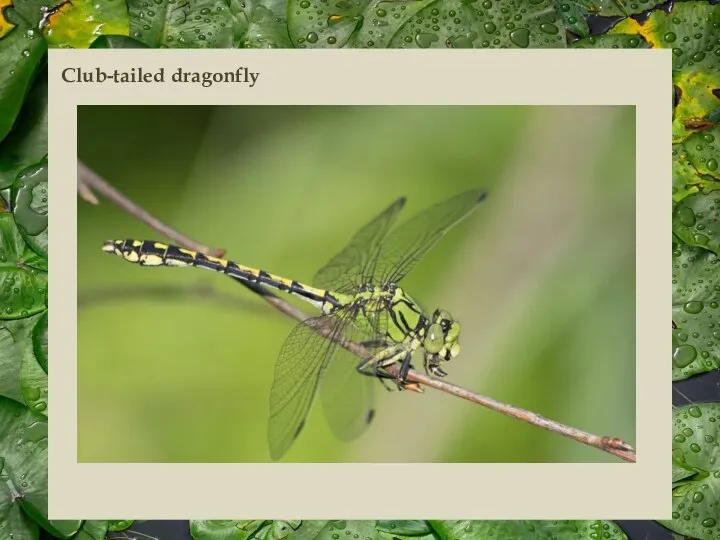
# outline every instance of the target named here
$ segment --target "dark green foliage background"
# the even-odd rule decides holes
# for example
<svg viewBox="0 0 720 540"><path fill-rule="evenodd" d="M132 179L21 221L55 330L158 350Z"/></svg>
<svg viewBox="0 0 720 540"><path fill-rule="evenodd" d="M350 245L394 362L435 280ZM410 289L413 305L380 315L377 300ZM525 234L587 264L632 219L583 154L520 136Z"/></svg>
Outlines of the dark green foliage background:
<svg viewBox="0 0 720 540"><path fill-rule="evenodd" d="M698 278L716 283L713 190L717 187L718 87L720 43L720 9L713 3L698 1L676 3L635 19L629 17L660 4L654 0L621 2L617 0L522 0L470 2L418 2L411 8L388 10L377 2L341 3L274 1L201 0L191 5L178 0L102 1L78 0L59 7L51 0L20 0L2 3L0 25L0 187L3 197L2 252L3 297L0 313L10 311L0 324L0 379L4 397L0 399L0 486L0 537L21 540L38 539L40 526L59 538L100 539L106 532L128 527L128 522L49 523L46 518L46 445L43 391L48 369L45 315L36 311L46 286L42 233L21 232L22 213L13 213L13 188L20 190L20 176L39 168L46 153L46 87L44 67L46 47L289 47L294 46L411 47L534 47L673 48L674 57L673 183L674 219L673 316L679 318L673 331L675 357L680 346L693 346L696 355L682 353L672 367L676 380L718 367L713 304L714 289ZM717 512L718 489L704 488L718 478L717 442L720 438L713 403L695 410L679 410L674 412L673 503L677 513L665 525L685 535L706 539L716 538L720 531L709 512ZM277 522L249 526L247 522L210 524L194 523L190 526L197 538L231 538L303 536L301 524ZM545 525L516 522L495 533L498 538L575 538L583 527L594 527L586 537L600 538L611 524L574 524L548 532ZM396 536L423 535L430 526L440 538L484 537L486 524L428 524L398 525ZM594 15L619 17L604 26L612 28L605 35L586 37ZM32 213L43 214L42 193L28 213L32 230ZM30 295L10 302L17 283ZM348 525L354 529L370 528L372 522ZM377 524L373 536L390 529ZM308 530L320 531L327 526L310 524Z"/></svg>

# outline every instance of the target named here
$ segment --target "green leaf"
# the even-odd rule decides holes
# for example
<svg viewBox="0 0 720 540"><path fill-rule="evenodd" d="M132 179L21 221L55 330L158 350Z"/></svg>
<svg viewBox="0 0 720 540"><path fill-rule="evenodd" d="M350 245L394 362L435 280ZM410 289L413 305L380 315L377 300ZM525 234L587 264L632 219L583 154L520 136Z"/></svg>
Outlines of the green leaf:
<svg viewBox="0 0 720 540"><path fill-rule="evenodd" d="M496 540L535 539L550 540L557 539L600 538L604 540L627 539L624 533L613 522L600 520L584 521L526 521L522 520L512 521L442 521L430 520L429 523L442 540L467 540L492 538Z"/></svg>
<svg viewBox="0 0 720 540"><path fill-rule="evenodd" d="M698 474L698 471L684 463L676 461L673 457L672 464L672 477L673 487L674 487L681 482L690 478Z"/></svg>
<svg viewBox="0 0 720 540"><path fill-rule="evenodd" d="M618 34L614 35L604 34L606 35L592 36L578 40L570 46L574 48L593 48L606 49L610 48L617 49L646 49L652 47L641 37L636 35L626 34Z"/></svg>
<svg viewBox="0 0 720 540"><path fill-rule="evenodd" d="M692 134L685 139L682 146L685 151L687 159L693 166L699 175L705 175L712 178L715 183L713 184L716 188L720 188L720 172L718 162L720 159L720 149L717 144L720 139L720 126L716 126L702 132Z"/></svg>
<svg viewBox="0 0 720 540"><path fill-rule="evenodd" d="M330 521L306 520L299 522L291 522L296 524L292 534L287 537L291 540L311 540L317 538L331 538L333 534L340 534L332 532L337 529L343 530L339 528L348 522L342 521Z"/></svg>
<svg viewBox="0 0 720 540"><path fill-rule="evenodd" d="M682 141L694 133L712 126L712 122L706 121L720 104L720 73L715 70L711 71L701 67L699 71L693 71L690 66L681 71L673 71L673 84L679 91L680 98L674 110L673 132L673 142ZM716 39L720 39L719 32Z"/></svg>
<svg viewBox="0 0 720 540"><path fill-rule="evenodd" d="M262 520L190 520L190 531L194 540L245 540L250 538L267 522Z"/></svg>
<svg viewBox="0 0 720 540"><path fill-rule="evenodd" d="M720 5L712 5L705 1L676 2L669 14L661 10L653 11L646 21L639 23L634 19L628 18L623 20L610 30L611 34L639 34L655 48L673 48L673 83L680 93L680 98L674 112L673 129L673 142L680 142L698 129L696 121L702 119L720 106L720 93L716 93L720 87L720 62L715 51L720 34Z"/></svg>
<svg viewBox="0 0 720 540"><path fill-rule="evenodd" d="M376 535L375 525L377 521L371 520L365 520L361 521L353 520L333 520L325 522L311 522L303 521L302 526L294 534L289 537L292 540L308 540L312 538L320 540L338 540L338 538L351 539L362 539L371 538ZM322 524L322 528L318 527Z"/></svg>
<svg viewBox="0 0 720 540"><path fill-rule="evenodd" d="M566 29L581 37L588 37L590 30L586 18L589 13L588 9L592 9L591 2L584 0L554 0L555 7L562 19L564 25Z"/></svg>
<svg viewBox="0 0 720 540"><path fill-rule="evenodd" d="M108 523L108 532L116 532L123 531L129 528L134 522L134 520L110 520L106 523Z"/></svg>
<svg viewBox="0 0 720 540"><path fill-rule="evenodd" d="M11 538L14 540L37 540L39 537L39 528L36 522L31 519L28 515L24 513L17 501L19 494L1 465L0 467L0 538ZM4 463L4 459L0 457L0 463Z"/></svg>
<svg viewBox="0 0 720 540"><path fill-rule="evenodd" d="M720 403L700 403L673 409L673 454L676 461L699 472L687 481L673 489L673 520L659 520L663 525L678 533L696 538L705 539L717 538L720 532Z"/></svg>
<svg viewBox="0 0 720 540"><path fill-rule="evenodd" d="M47 262L29 248L26 244L16 226L12 214L0 214L0 292L2 299L0 306L0 320L17 319L26 317L44 311L47 306Z"/></svg>
<svg viewBox="0 0 720 540"><path fill-rule="evenodd" d="M63 10L71 7L67 0L22 0L13 4L14 8L19 15L21 17L34 28L42 28L54 17Z"/></svg>
<svg viewBox="0 0 720 540"><path fill-rule="evenodd" d="M22 355L21 372L21 389L26 404L33 410L47 416L48 412L47 401L48 403L48 375L42 368L32 352L32 341L22 345L26 352Z"/></svg>
<svg viewBox="0 0 720 540"><path fill-rule="evenodd" d="M714 191L696 193L688 196L673 206L672 228L675 235L684 242L691 246L702 247L720 255L720 222L718 218L720 214L720 191Z"/></svg>
<svg viewBox="0 0 720 540"><path fill-rule="evenodd" d="M21 368L24 356L32 353L32 344L31 333L42 315L41 313L31 317L16 320L0 321L0 395L24 403L21 385Z"/></svg>
<svg viewBox="0 0 720 540"><path fill-rule="evenodd" d="M13 126L43 58L48 46L40 34L35 30L11 8L0 9L0 141L4 140Z"/></svg>
<svg viewBox="0 0 720 540"><path fill-rule="evenodd" d="M673 352L673 380L680 380L699 373L720 368L720 311L718 307L720 300L720 270L719 259L715 254L703 249L677 243L673 248L673 327L672 332Z"/></svg>
<svg viewBox="0 0 720 540"><path fill-rule="evenodd" d="M195 540L248 540L252 539L265 540L337 540L342 534L342 538L376 538L375 521L348 521L344 520L326 521L286 521L278 520L274 521L252 520L190 520L190 527L191 534Z"/></svg>
<svg viewBox="0 0 720 540"><path fill-rule="evenodd" d="M89 48L91 49L102 48L112 49L135 48L148 48L148 46L141 42L130 37L121 35L102 35L93 41Z"/></svg>
<svg viewBox="0 0 720 540"><path fill-rule="evenodd" d="M44 516L40 515L39 520L44 523L44 528L50 532L55 537L66 539L73 538L75 534L82 528L83 520L46 520Z"/></svg>
<svg viewBox="0 0 720 540"><path fill-rule="evenodd" d="M287 0L245 0L241 3L237 0L233 0L230 7L236 6L239 10L236 14L238 21L238 28L243 25L241 38L236 40L244 48L293 48L288 31L286 9L287 11Z"/></svg>
<svg viewBox="0 0 720 540"><path fill-rule="evenodd" d="M288 0L288 29L292 41L297 47L408 48L535 48L561 48L566 46L563 20L556 10L554 0L516 0L512 10L503 6L501 2L473 2L466 0L419 0L415 2L391 2L387 0L330 1L326 0Z"/></svg>
<svg viewBox="0 0 720 540"><path fill-rule="evenodd" d="M47 373L42 368L36 357L35 350L44 348L41 340L45 339L45 355L47 348L47 310L41 314L23 319L3 322L0 325L0 372L2 379L0 386L0 395L25 403L32 409L47 416Z"/></svg>
<svg viewBox="0 0 720 540"><path fill-rule="evenodd" d="M665 2L667 0L582 0L581 4L589 5L588 10L591 14L609 17L618 16L624 16L641 13L641 12L652 9Z"/></svg>
<svg viewBox="0 0 720 540"><path fill-rule="evenodd" d="M255 533L254 538L261 540L280 540L293 537L295 532L300 526L302 522L298 520L294 521L274 520L262 527Z"/></svg>
<svg viewBox="0 0 720 540"><path fill-rule="evenodd" d="M44 160L21 171L14 182L12 191L13 209L16 224L20 233L29 246L38 254L47 259L48 241L48 162Z"/></svg>
<svg viewBox="0 0 720 540"><path fill-rule="evenodd" d="M410 536L424 536L431 533L431 529L427 522L423 520L379 520L376 525L377 530L397 535Z"/></svg>
<svg viewBox="0 0 720 540"><path fill-rule="evenodd" d="M682 143L673 145L672 179L673 177L672 193L673 201L679 202L689 195L703 191L710 191L720 189L720 180L714 176L717 160L711 155L705 153L716 147L714 143L715 135L711 132L693 134Z"/></svg>
<svg viewBox="0 0 720 540"><path fill-rule="evenodd" d="M59 5L59 10L47 19L47 24L42 28L47 41L51 46L59 47L88 48L93 41L100 35L106 34L115 35L127 35L129 31L129 25L127 7L124 2L113 0L73 0Z"/></svg>
<svg viewBox="0 0 720 540"><path fill-rule="evenodd" d="M131 37L140 41L153 48L165 47L186 48L230 48L234 45L236 19L224 0L199 0L191 2L187 0L160 0L151 2L147 0L127 0Z"/></svg>
<svg viewBox="0 0 720 540"><path fill-rule="evenodd" d="M45 373L48 373L48 311L46 310L34 326L32 336L32 347L34 355L39 365L41 366Z"/></svg>
<svg viewBox="0 0 720 540"><path fill-rule="evenodd" d="M3 513L15 511L12 507L8 509L4 504L9 500L15 500L15 507L19 506L42 526L47 517L47 419L12 400L0 397L0 431L3 435L0 439L0 456L4 457L4 466L0 480L0 485L5 492L0 508ZM37 539L36 529L21 526L15 517L16 526L10 531L16 535L27 534ZM0 530L2 530L4 519L0 519ZM2 535L3 539L11 536Z"/></svg>
<svg viewBox="0 0 720 540"><path fill-rule="evenodd" d="M73 538L73 540L104 540L108 531L108 521L102 520L89 520L84 522L80 530Z"/></svg>
<svg viewBox="0 0 720 540"><path fill-rule="evenodd" d="M47 153L47 139L48 89L47 70L42 70L42 74L35 83L23 106L15 127L0 145L0 189L4 189L12 185L18 173L23 169L43 159Z"/></svg>

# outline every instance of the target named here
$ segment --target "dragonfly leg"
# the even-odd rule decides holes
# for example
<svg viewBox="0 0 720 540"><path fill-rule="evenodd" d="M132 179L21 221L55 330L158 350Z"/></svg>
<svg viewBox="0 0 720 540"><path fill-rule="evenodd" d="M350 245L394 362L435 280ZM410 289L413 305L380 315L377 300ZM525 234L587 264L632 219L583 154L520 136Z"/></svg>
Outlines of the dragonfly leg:
<svg viewBox="0 0 720 540"><path fill-rule="evenodd" d="M408 373L412 366L410 363L412 356L412 352L407 350L401 343L382 350L377 353L372 357L359 364L357 368L359 372L368 375L374 375L379 378L387 390L392 390L385 383L385 379L391 379L395 381L398 390L403 390L407 388L414 389L417 385L413 383L408 384L406 381ZM390 374L385 368L396 363L400 363L397 375Z"/></svg>
<svg viewBox="0 0 720 540"><path fill-rule="evenodd" d="M407 351L404 356L398 372L398 376L396 379L399 389L403 389L405 382L406 382L408 373L411 368L412 367L410 363L412 355L411 351Z"/></svg>
<svg viewBox="0 0 720 540"><path fill-rule="evenodd" d="M438 366L440 366L440 359L435 356L437 355L426 355L425 362L425 369L427 373L436 377L439 378L445 377L448 374Z"/></svg>
<svg viewBox="0 0 720 540"><path fill-rule="evenodd" d="M358 370L364 373L371 371L375 371L377 374L377 368L380 368L391 365L398 360L403 349L402 344L397 344L381 350L376 353L370 358L364 361L358 366Z"/></svg>
<svg viewBox="0 0 720 540"><path fill-rule="evenodd" d="M389 392L391 392L396 389L385 381L388 379L394 379L394 376L387 372L381 368L377 368L376 375L382 384L385 389Z"/></svg>

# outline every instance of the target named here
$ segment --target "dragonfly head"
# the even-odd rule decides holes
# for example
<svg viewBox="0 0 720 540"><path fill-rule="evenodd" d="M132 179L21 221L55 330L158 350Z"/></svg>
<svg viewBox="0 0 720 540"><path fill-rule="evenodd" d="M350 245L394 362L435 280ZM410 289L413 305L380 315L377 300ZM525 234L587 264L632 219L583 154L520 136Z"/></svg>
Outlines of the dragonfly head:
<svg viewBox="0 0 720 540"><path fill-rule="evenodd" d="M428 371L437 376L444 376L445 372L439 368L440 362L448 361L457 356L460 351L459 337L460 331L460 324L452 316L448 311L438 309L434 312L426 333L425 338L423 343L426 355L426 359L425 364Z"/></svg>

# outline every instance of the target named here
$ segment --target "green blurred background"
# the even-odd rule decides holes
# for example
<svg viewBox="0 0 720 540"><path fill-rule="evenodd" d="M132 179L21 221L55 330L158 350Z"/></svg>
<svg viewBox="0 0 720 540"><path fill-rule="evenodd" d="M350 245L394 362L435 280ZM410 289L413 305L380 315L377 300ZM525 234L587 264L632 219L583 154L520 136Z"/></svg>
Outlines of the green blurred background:
<svg viewBox="0 0 720 540"><path fill-rule="evenodd" d="M462 355L447 365L448 381L582 429L635 442L635 116L634 107L503 107L469 106L298 107L84 106L78 108L78 157L133 200L193 239L227 251L227 258L307 283L357 230L402 194L409 198L400 221L465 189L484 185L491 194L476 212L437 245L402 283L427 309L446 308L462 323ZM86 462L269 462L266 438L268 403L275 358L294 323L229 278L194 269L144 268L108 256L99 249L105 239L165 239L103 198L99 206L78 202L78 460ZM349 444L334 439L317 402L303 432L283 461L352 462L617 462L612 456L440 392L387 392L377 383L378 413L369 431Z"/></svg>

